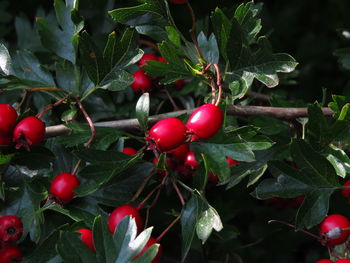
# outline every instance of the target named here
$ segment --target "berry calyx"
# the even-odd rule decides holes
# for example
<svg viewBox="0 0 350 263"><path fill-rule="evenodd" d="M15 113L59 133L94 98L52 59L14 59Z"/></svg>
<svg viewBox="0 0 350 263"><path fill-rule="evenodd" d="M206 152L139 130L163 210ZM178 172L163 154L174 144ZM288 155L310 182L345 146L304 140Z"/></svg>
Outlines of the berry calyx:
<svg viewBox="0 0 350 263"><path fill-rule="evenodd" d="M131 147L124 147L122 152L125 154L129 155L133 156L131 155L135 155L137 154L137 150Z"/></svg>
<svg viewBox="0 0 350 263"><path fill-rule="evenodd" d="M23 147L27 150L29 150L29 147L37 145L41 143L45 137L45 123L39 119L34 116L28 116L20 121L15 127L13 133L13 140L16 144L16 149Z"/></svg>
<svg viewBox="0 0 350 263"><path fill-rule="evenodd" d="M184 166L190 168L194 170L198 167L199 163L196 160L195 155L193 151L189 151L186 156L184 165L186 165Z"/></svg>
<svg viewBox="0 0 350 263"><path fill-rule="evenodd" d="M324 237L325 241L325 243L329 246L333 246L341 244L347 241L348 238L350 234L350 224L349 220L345 217L339 214L333 214L328 216L321 222L320 227L320 234Z"/></svg>
<svg viewBox="0 0 350 263"><path fill-rule="evenodd" d="M188 144L182 144L174 149L167 152L167 153L171 155L174 160L179 163L183 162L186 158L188 151L189 153L189 148Z"/></svg>
<svg viewBox="0 0 350 263"><path fill-rule="evenodd" d="M86 244L92 251L96 251L96 249L93 242L93 234L91 230L90 229L82 228L84 229L79 229L74 232L82 233L81 234L81 238L82 242Z"/></svg>
<svg viewBox="0 0 350 263"><path fill-rule="evenodd" d="M147 65L147 61L158 61L159 57L154 54L150 53L144 53L142 57L141 58L138 63L140 67L144 65Z"/></svg>
<svg viewBox="0 0 350 263"><path fill-rule="evenodd" d="M151 262L152 263L158 263L160 261L162 254L162 249L161 245L157 242L155 238L151 237L150 237L148 241L142 250L136 255L134 259L136 259L140 256L150 247L155 244L159 244L158 251L155 257Z"/></svg>
<svg viewBox="0 0 350 263"><path fill-rule="evenodd" d="M341 190L341 194L350 201L350 188L345 188ZM348 187L350 187L350 180L348 180L344 182L343 186Z"/></svg>
<svg viewBox="0 0 350 263"><path fill-rule="evenodd" d="M214 136L220 129L223 123L223 118L224 118L222 110L218 107L213 104L204 104L192 113L190 117L187 122L186 126L188 130L188 132L191 136L191 141L197 140L201 140L208 139Z"/></svg>
<svg viewBox="0 0 350 263"><path fill-rule="evenodd" d="M150 77L146 75L144 71L141 69L133 73L134 80L131 85L131 86L135 93L136 92L140 92L144 93L150 91L152 87L152 81Z"/></svg>
<svg viewBox="0 0 350 263"><path fill-rule="evenodd" d="M155 148L160 151L168 151L173 149L177 147L181 144L185 142L186 134L186 128L184 124L178 119L174 118L168 118L157 122L150 130L148 135L146 136L146 140L149 144L149 149L153 149Z"/></svg>
<svg viewBox="0 0 350 263"><path fill-rule="evenodd" d="M66 203L70 202L73 198L74 196L74 192L75 188L79 186L80 182L78 178L74 175L70 173L65 172L56 176L51 183L50 188L50 194L58 201L62 203Z"/></svg>
<svg viewBox="0 0 350 263"><path fill-rule="evenodd" d="M176 4L183 4L187 2L189 0L170 0L171 3Z"/></svg>
<svg viewBox="0 0 350 263"><path fill-rule="evenodd" d="M0 249L0 262L3 263L17 263L21 261L22 259L22 253L17 246L6 246Z"/></svg>
<svg viewBox="0 0 350 263"><path fill-rule="evenodd" d="M0 238L2 241L9 242L15 242L19 240L22 235L23 231L23 225L21 220L19 217L12 215L8 215L10 216L4 216L0 218Z"/></svg>
<svg viewBox="0 0 350 263"><path fill-rule="evenodd" d="M7 146L11 145L12 141L12 138L10 136L4 135L0 135L0 146Z"/></svg>
<svg viewBox="0 0 350 263"><path fill-rule="evenodd" d="M333 261L329 259L322 259L320 260L319 260L315 263L333 263Z"/></svg>
<svg viewBox="0 0 350 263"><path fill-rule="evenodd" d="M17 116L18 118L16 110L10 105L8 104L0 104L0 135L7 135L11 134L16 124Z"/></svg>
<svg viewBox="0 0 350 263"><path fill-rule="evenodd" d="M130 205L122 205L122 206L115 208L109 217L108 222L109 229L111 233L114 233L118 225L126 216L130 216L134 218L136 222L137 228L140 232L143 226L143 223L140 215L138 210L134 207Z"/></svg>

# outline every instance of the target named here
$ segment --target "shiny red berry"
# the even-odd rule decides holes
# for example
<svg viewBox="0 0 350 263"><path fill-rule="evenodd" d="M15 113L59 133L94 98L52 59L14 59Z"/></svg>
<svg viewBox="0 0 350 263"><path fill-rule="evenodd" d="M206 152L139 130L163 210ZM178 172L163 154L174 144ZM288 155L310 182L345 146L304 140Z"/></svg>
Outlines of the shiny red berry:
<svg viewBox="0 0 350 263"><path fill-rule="evenodd" d="M11 145L12 141L12 138L10 136L4 135L0 135L0 146L7 146Z"/></svg>
<svg viewBox="0 0 350 263"><path fill-rule="evenodd" d="M174 118L168 118L157 122L150 130L148 136L147 134L146 139L150 145L148 149L156 148L160 151L168 151L173 149L184 143L186 138L186 128L184 124L178 119Z"/></svg>
<svg viewBox="0 0 350 263"><path fill-rule="evenodd" d="M221 109L213 104L204 104L193 112L188 120L186 126L190 135L192 135L191 140L197 140L197 139L201 140L208 139L214 136L220 129L222 125L223 121L223 113Z"/></svg>
<svg viewBox="0 0 350 263"><path fill-rule="evenodd" d="M16 144L16 149L23 147L29 150L29 147L37 145L41 143L45 137L45 123L39 119L34 116L28 116L20 121L16 126L14 129L13 134L13 140Z"/></svg>
<svg viewBox="0 0 350 263"><path fill-rule="evenodd" d="M131 147L124 147L123 152L125 154L129 155L133 156L131 155L135 155L137 154L137 150Z"/></svg>
<svg viewBox="0 0 350 263"><path fill-rule="evenodd" d="M140 59L138 63L140 67L147 64L147 61L158 61L158 56L154 55L156 54L148 53L144 53L141 59Z"/></svg>
<svg viewBox="0 0 350 263"><path fill-rule="evenodd" d="M199 163L196 160L195 155L193 151L189 151L186 156L184 165L186 165L184 166L190 168L194 170L198 167Z"/></svg>
<svg viewBox="0 0 350 263"><path fill-rule="evenodd" d="M316 262L317 263L333 263L333 261L329 259L322 259Z"/></svg>
<svg viewBox="0 0 350 263"><path fill-rule="evenodd" d="M350 263L350 259L339 259L334 262L336 263ZM331 260L330 262L332 262Z"/></svg>
<svg viewBox="0 0 350 263"><path fill-rule="evenodd" d="M133 73L134 80L131 85L131 86L135 93L136 92L140 92L144 93L150 91L152 87L152 81L150 77L146 75L144 71L141 69Z"/></svg>
<svg viewBox="0 0 350 263"><path fill-rule="evenodd" d="M341 190L341 194L350 201L350 188L345 188ZM350 187L350 180L348 180L344 182L343 186L348 187Z"/></svg>
<svg viewBox="0 0 350 263"><path fill-rule="evenodd" d="M21 261L22 259L22 253L19 249L18 247L12 245L10 246L6 246L1 249L0 250L0 262L3 263L17 263Z"/></svg>
<svg viewBox="0 0 350 263"><path fill-rule="evenodd" d="M0 218L0 238L2 241L9 242L15 242L19 240L22 235L23 231L23 225L21 220L19 217L12 215L8 215L10 216L4 216Z"/></svg>
<svg viewBox="0 0 350 263"><path fill-rule="evenodd" d="M17 113L16 111L11 105L7 104L0 104L0 135L6 135L11 134L16 124L17 117Z"/></svg>
<svg viewBox="0 0 350 263"><path fill-rule="evenodd" d="M70 202L73 198L74 196L74 192L75 188L79 186L80 182L78 178L74 175L70 173L65 172L56 176L51 183L50 188L50 194L58 201L63 202L61 203L66 203Z"/></svg>
<svg viewBox="0 0 350 263"><path fill-rule="evenodd" d="M160 55L157 59L159 62L168 63L168 61L162 57Z"/></svg>
<svg viewBox="0 0 350 263"><path fill-rule="evenodd" d="M208 180L210 183L215 185L216 184L217 184L219 180L217 176L211 171L210 172L208 176Z"/></svg>
<svg viewBox="0 0 350 263"><path fill-rule="evenodd" d="M86 244L92 251L96 251L93 241L93 234L91 230L89 229L84 228L82 229L76 230L75 232L81 233L81 238L82 242Z"/></svg>
<svg viewBox="0 0 350 263"><path fill-rule="evenodd" d="M155 244L159 244L158 251L155 257L151 262L152 263L156 263L160 262L160 261L162 254L162 249L161 245L157 242L155 238L151 237L150 238L143 249L136 255L134 259L136 259L140 256L150 247Z"/></svg>
<svg viewBox="0 0 350 263"><path fill-rule="evenodd" d="M189 0L170 0L171 3L176 4L183 4L187 2Z"/></svg>
<svg viewBox="0 0 350 263"><path fill-rule="evenodd" d="M333 214L328 216L321 222L320 227L320 234L324 236L327 245L329 246L333 246L341 244L347 241L348 238L350 234L350 224L349 220L345 217L339 214Z"/></svg>
<svg viewBox="0 0 350 263"><path fill-rule="evenodd" d="M109 216L108 223L109 229L111 233L114 233L118 225L126 216L130 216L134 218L136 222L137 228L140 232L142 230L143 224L141 217L138 210L134 207L130 205L122 205L122 206L115 208L111 214Z"/></svg>
<svg viewBox="0 0 350 263"><path fill-rule="evenodd" d="M188 144L182 144L174 149L167 152L168 154L172 156L172 157L175 161L180 163L184 161L186 158L188 151L189 153L189 148Z"/></svg>
<svg viewBox="0 0 350 263"><path fill-rule="evenodd" d="M230 166L239 164L239 162L229 157L226 157L226 159L229 165Z"/></svg>
<svg viewBox="0 0 350 263"><path fill-rule="evenodd" d="M184 84L184 80L177 80L174 85L176 86L174 87L178 90L182 89L182 88Z"/></svg>

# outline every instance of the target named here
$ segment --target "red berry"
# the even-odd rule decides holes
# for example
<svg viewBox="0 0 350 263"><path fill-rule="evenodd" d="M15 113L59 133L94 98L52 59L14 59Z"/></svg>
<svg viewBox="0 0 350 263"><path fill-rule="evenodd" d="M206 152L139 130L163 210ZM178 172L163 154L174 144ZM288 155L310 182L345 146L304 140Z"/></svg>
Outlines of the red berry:
<svg viewBox="0 0 350 263"><path fill-rule="evenodd" d="M125 154L129 155L133 156L131 155L135 155L137 154L137 150L131 147L124 147L123 152Z"/></svg>
<svg viewBox="0 0 350 263"><path fill-rule="evenodd" d="M21 261L22 259L22 254L18 247L14 246L7 246L1 249L0 250L0 262L3 263L16 263Z"/></svg>
<svg viewBox="0 0 350 263"><path fill-rule="evenodd" d="M21 238L23 231L23 226L22 222L20 218L16 216L11 215L9 216L4 216L0 218L0 238L2 241L9 242L15 242Z"/></svg>
<svg viewBox="0 0 350 263"><path fill-rule="evenodd" d="M185 166L194 170L198 167L199 163L196 160L195 155L193 151L189 151L186 156L185 162L184 164Z"/></svg>
<svg viewBox="0 0 350 263"><path fill-rule="evenodd" d="M168 63L168 61L162 57L160 55L157 59L159 62Z"/></svg>
<svg viewBox="0 0 350 263"><path fill-rule="evenodd" d="M341 194L345 197L350 201L350 188L345 188L341 190ZM343 185L343 186L350 187L350 180L347 180Z"/></svg>
<svg viewBox="0 0 350 263"><path fill-rule="evenodd" d="M131 86L135 93L136 92L140 92L144 93L149 91L152 87L152 81L150 77L144 74L146 73L141 69L133 73L134 80Z"/></svg>
<svg viewBox="0 0 350 263"><path fill-rule="evenodd" d="M345 217L341 215L337 214L333 214L328 216L321 222L320 227L320 234L325 236L326 244L329 246L333 246L341 244L345 242L348 238L350 234L350 230L344 230L344 229L350 228L350 224L349 220Z"/></svg>
<svg viewBox="0 0 350 263"><path fill-rule="evenodd" d="M11 145L12 141L12 138L6 135L0 135L0 146L7 146Z"/></svg>
<svg viewBox="0 0 350 263"><path fill-rule="evenodd" d="M91 230L89 229L84 228L82 229L76 230L75 232L81 233L81 238L82 242L86 244L91 250L96 251L93 241L93 234Z"/></svg>
<svg viewBox="0 0 350 263"><path fill-rule="evenodd" d="M168 118L157 122L150 130L148 136L147 134L146 139L150 145L149 149L156 148L161 151L168 151L173 149L177 147L181 144L185 142L186 136L186 128L184 124L179 120L175 118Z"/></svg>
<svg viewBox="0 0 350 263"><path fill-rule="evenodd" d="M17 113L16 111L11 105L7 104L0 104L0 135L7 135L12 133L14 126L15 128L17 117Z"/></svg>
<svg viewBox="0 0 350 263"><path fill-rule="evenodd" d="M187 0L170 0L171 3L176 4L183 4L187 2Z"/></svg>
<svg viewBox="0 0 350 263"><path fill-rule="evenodd" d="M211 171L210 172L208 177L208 181L213 184L217 184L217 183L219 180L217 176Z"/></svg>
<svg viewBox="0 0 350 263"><path fill-rule="evenodd" d="M176 84L174 84L176 89L179 90L183 87L184 83L184 80L178 80L174 83Z"/></svg>
<svg viewBox="0 0 350 263"><path fill-rule="evenodd" d="M50 194L57 200L63 203L67 203L71 201L73 199L74 195L74 189L79 186L80 182L78 178L74 175L70 173L65 172L56 176L51 183L50 188Z"/></svg>
<svg viewBox="0 0 350 263"><path fill-rule="evenodd" d="M335 261L335 263L350 263L350 259L337 259L339 260ZM331 260L330 262L332 262Z"/></svg>
<svg viewBox="0 0 350 263"><path fill-rule="evenodd" d="M158 61L158 57L154 54L150 53L144 53L144 54L141 59L140 59L138 63L140 67L147 64L147 61Z"/></svg>
<svg viewBox="0 0 350 263"><path fill-rule="evenodd" d="M316 262L317 263L333 263L333 261L329 259L322 259Z"/></svg>
<svg viewBox="0 0 350 263"><path fill-rule="evenodd" d="M144 248L135 256L134 260L138 258L140 256L150 247L155 244L159 244L158 251L155 257L151 262L152 263L158 263L160 261L162 254L162 248L160 244L152 237L150 237Z"/></svg>
<svg viewBox="0 0 350 263"><path fill-rule="evenodd" d="M115 208L111 214L110 214L108 222L109 229L111 233L114 233L118 225L126 216L130 216L134 218L136 222L137 228L140 231L143 227L143 223L140 215L137 209L130 205L122 205L122 206Z"/></svg>
<svg viewBox="0 0 350 263"><path fill-rule="evenodd" d="M229 165L230 166L239 164L239 162L229 157L226 157L226 159Z"/></svg>
<svg viewBox="0 0 350 263"><path fill-rule="evenodd" d="M39 119L34 116L28 116L20 121L16 126L14 129L13 134L13 141L16 142L16 149L23 147L29 150L29 146L34 146L40 144L43 140L45 136L45 123Z"/></svg>
<svg viewBox="0 0 350 263"><path fill-rule="evenodd" d="M192 136L191 141L195 140L200 139L198 140L208 139L214 136L220 129L222 125L223 121L223 113L221 109L213 104L204 104L192 113L186 125L188 131Z"/></svg>
<svg viewBox="0 0 350 263"><path fill-rule="evenodd" d="M188 151L189 153L189 148L188 144L183 144L172 150L167 152L167 153L171 155L174 160L180 163L181 162L183 162L186 158Z"/></svg>

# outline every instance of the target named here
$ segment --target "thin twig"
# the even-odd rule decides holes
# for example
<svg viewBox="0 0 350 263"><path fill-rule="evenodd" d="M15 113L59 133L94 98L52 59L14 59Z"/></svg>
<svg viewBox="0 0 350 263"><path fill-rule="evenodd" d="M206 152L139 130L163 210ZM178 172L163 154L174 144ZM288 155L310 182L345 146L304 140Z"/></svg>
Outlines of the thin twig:
<svg viewBox="0 0 350 263"><path fill-rule="evenodd" d="M174 226L181 217L180 215L176 217L169 225L156 239L157 242L159 242L166 233Z"/></svg>
<svg viewBox="0 0 350 263"><path fill-rule="evenodd" d="M65 97L59 100L53 104L50 104L44 107L44 109L36 115L37 118L41 118L46 112L61 104L66 100L67 100L68 96Z"/></svg>
<svg viewBox="0 0 350 263"><path fill-rule="evenodd" d="M81 164L82 160L78 160L78 161L72 173L72 175L76 175L77 172Z"/></svg>
<svg viewBox="0 0 350 263"><path fill-rule="evenodd" d="M179 198L181 205L184 206L185 204L184 198L183 197L179 189L176 184L176 183L173 178L171 178L171 182Z"/></svg>
<svg viewBox="0 0 350 263"><path fill-rule="evenodd" d="M79 107L88 123L90 127L91 131L91 135L88 141L85 145L87 147L89 147L93 140L95 136L95 129L94 124L79 99L79 98L75 97L77 98L75 98Z"/></svg>
<svg viewBox="0 0 350 263"><path fill-rule="evenodd" d="M214 63L213 65L215 68L217 77L217 81L216 84L218 88L218 97L215 104L217 107L220 104L222 95L222 86L220 70L218 66L218 64Z"/></svg>
<svg viewBox="0 0 350 263"><path fill-rule="evenodd" d="M151 179L155 172L155 170L152 170L147 176L134 195L130 200L128 203L131 203L135 201L140 195L146 186L150 179Z"/></svg>
<svg viewBox="0 0 350 263"><path fill-rule="evenodd" d="M296 229L296 226L283 221L275 220L270 220L269 219L268 224L275 223L279 223L290 227L294 229ZM299 231L304 233L318 240L319 241L321 241L321 237L314 234L310 232L303 229L300 229Z"/></svg>
<svg viewBox="0 0 350 263"><path fill-rule="evenodd" d="M159 52L159 50L156 44L155 44L151 41L143 39L140 39L141 44L149 47L156 52L160 53Z"/></svg>

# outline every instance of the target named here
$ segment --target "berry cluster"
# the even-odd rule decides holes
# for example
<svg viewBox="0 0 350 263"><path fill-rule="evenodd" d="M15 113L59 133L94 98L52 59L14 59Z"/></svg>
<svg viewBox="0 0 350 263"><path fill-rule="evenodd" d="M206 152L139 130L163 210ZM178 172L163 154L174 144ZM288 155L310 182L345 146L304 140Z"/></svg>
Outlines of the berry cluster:
<svg viewBox="0 0 350 263"><path fill-rule="evenodd" d="M43 140L45 136L45 123L36 117L34 116L29 116L24 118L17 123L18 116L16 111L11 105L7 104L0 104L0 145L4 146L8 146L14 143L16 149L23 147L27 150L30 150L30 146L34 146L40 144Z"/></svg>
<svg viewBox="0 0 350 263"><path fill-rule="evenodd" d="M16 246L16 242L21 238L23 231L23 225L21 220L19 217L12 215L2 216L0 219L0 262L5 263L20 262L22 259L22 253L20 249Z"/></svg>

